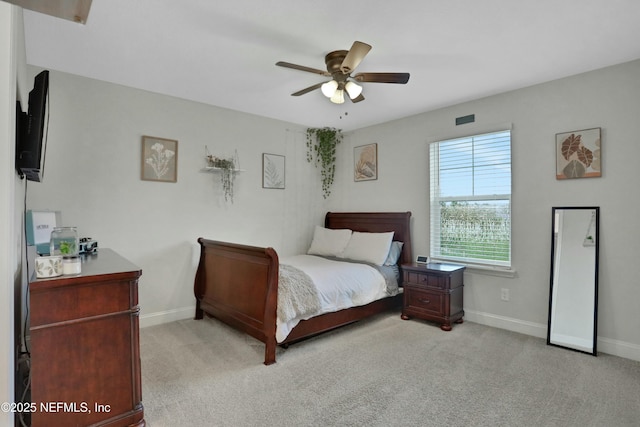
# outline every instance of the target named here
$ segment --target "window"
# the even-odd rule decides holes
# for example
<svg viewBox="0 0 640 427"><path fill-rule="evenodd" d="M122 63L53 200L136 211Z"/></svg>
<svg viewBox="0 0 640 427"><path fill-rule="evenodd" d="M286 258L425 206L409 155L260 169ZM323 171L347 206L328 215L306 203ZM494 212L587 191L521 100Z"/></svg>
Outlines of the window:
<svg viewBox="0 0 640 427"><path fill-rule="evenodd" d="M430 251L432 259L490 266L511 267L511 130L497 132L430 143L430 211L431 215L430 236Z"/></svg>

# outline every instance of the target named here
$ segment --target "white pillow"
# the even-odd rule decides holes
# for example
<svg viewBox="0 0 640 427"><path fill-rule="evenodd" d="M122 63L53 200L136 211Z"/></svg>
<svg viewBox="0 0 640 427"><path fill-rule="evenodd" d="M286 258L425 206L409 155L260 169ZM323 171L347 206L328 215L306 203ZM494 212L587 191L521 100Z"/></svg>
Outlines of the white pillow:
<svg viewBox="0 0 640 427"><path fill-rule="evenodd" d="M347 246L342 254L342 257L353 260L368 262L377 265L383 265L388 256L394 232L378 233L373 233L353 232Z"/></svg>
<svg viewBox="0 0 640 427"><path fill-rule="evenodd" d="M307 252L309 254L327 256L341 256L351 237L352 231L349 229L329 229L317 226L315 228L313 239L310 247Z"/></svg>

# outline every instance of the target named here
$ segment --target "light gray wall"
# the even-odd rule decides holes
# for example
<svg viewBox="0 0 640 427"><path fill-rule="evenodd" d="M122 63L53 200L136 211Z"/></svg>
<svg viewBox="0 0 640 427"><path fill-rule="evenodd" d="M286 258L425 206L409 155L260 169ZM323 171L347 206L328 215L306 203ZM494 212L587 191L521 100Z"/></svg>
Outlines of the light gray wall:
<svg viewBox="0 0 640 427"><path fill-rule="evenodd" d="M632 172L639 157L640 60L351 132L339 147L338 169L332 197L323 202L317 171L305 161L305 128L285 123L51 71L51 117L45 183L29 185L28 208L62 210L64 224L78 226L81 235L88 235L123 254L144 269L140 289L143 325L191 316L194 302L191 290L196 261L195 242L199 236L274 247L284 255L306 250L313 224L320 224L326 210L360 210L413 211L414 254L428 254L428 141L434 138L467 135L512 124L513 154L513 261L515 278L470 271L465 275L465 319L542 337L546 336L548 304L552 206L588 205L601 207L601 238L599 350L640 360L640 317L632 315L640 290L636 283L635 255L640 251L633 230L640 201L628 196L637 193ZM603 178L559 181L555 179L555 133L601 126L603 138ZM179 140L178 184L140 181L140 139L143 134ZM201 172L205 144L214 154L231 155L237 148L244 171L238 178L234 204L225 203L213 175ZM263 152L287 155L287 187L285 191L261 189L261 156ZM353 182L353 147L378 142L379 176L377 181ZM454 117L475 113L476 123L455 127ZM500 301L500 288L510 289L510 302Z"/></svg>
<svg viewBox="0 0 640 427"><path fill-rule="evenodd" d="M0 229L0 309L2 316L0 323L0 340L4 345L5 349L0 356L0 402L15 402L14 392L15 364L16 352L20 343L21 312L20 307L22 260L21 232L22 210L21 202L23 193L20 184L16 178L14 163L15 155L15 99L25 99L25 72L26 64L24 46L24 35L22 15L22 9L4 2L0 2L0 161L2 165L0 169ZM13 414L9 411L3 411L0 415L0 425L13 425Z"/></svg>
<svg viewBox="0 0 640 427"><path fill-rule="evenodd" d="M0 3L0 66L0 128L2 132L0 136L0 158L3 164L0 175L0 198L4 201L13 201L13 192L11 172L11 153L12 119L11 108L14 102L9 102L15 90L15 74L11 55L12 49L12 22L11 5L4 3ZM13 274L11 258L12 248L12 228L9 221L13 218L13 204L2 202L0 214L0 268L2 275L0 281L0 301L2 317L0 324L0 341L13 347L13 317L14 313L13 294ZM14 360L13 351L3 351L0 357L0 399L4 402L12 402L14 394L13 386L14 376L13 372ZM1 413L0 420L3 424L10 425L11 418L9 413Z"/></svg>
<svg viewBox="0 0 640 427"><path fill-rule="evenodd" d="M347 176L352 169L353 147L374 142L378 144L379 176L378 181L354 182L352 177L339 182L340 191L335 194L344 209L390 209L413 211L413 241L415 254L428 254L429 245L428 156L428 141L438 137L453 137L481 132L508 123L512 124L513 241L512 254L516 277L503 277L472 271L465 273L465 304L466 319L546 338L549 288L552 206L601 206L599 325L599 350L640 360L640 316L636 315L640 292L637 257L640 252L637 212L640 208L635 172L640 151L640 60L490 97L355 131L341 150L344 158L342 176ZM603 177L575 180L555 180L555 133L602 127ZM473 124L455 126L455 118L474 113L477 121ZM500 288L510 289L510 302L500 301Z"/></svg>
<svg viewBox="0 0 640 427"><path fill-rule="evenodd" d="M94 238L101 247L114 249L143 269L139 290L142 326L179 318L192 317L194 310L193 281L199 253L196 238L202 237L261 246L273 246L281 255L301 252L309 242L313 224L321 224L325 208L315 169L305 161L305 129L295 125L93 80L50 70L50 117L46 164L43 182L28 184L28 208L36 210L60 210L64 225L77 226L79 235ZM178 140L178 183L141 181L141 137L147 135ZM236 178L234 202L225 202L218 174L201 171L205 165L205 145L214 156L231 157L237 149L242 171ZM286 189L262 189L262 153L286 155ZM29 67L30 75L35 75L40 69Z"/></svg>

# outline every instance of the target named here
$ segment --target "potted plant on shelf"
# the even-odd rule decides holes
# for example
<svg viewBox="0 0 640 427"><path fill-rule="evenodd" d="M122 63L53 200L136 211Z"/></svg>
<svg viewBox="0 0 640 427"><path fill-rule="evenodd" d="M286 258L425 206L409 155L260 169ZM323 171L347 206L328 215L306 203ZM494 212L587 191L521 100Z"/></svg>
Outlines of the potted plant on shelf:
<svg viewBox="0 0 640 427"><path fill-rule="evenodd" d="M205 147L206 151L206 159L208 168L220 171L221 181L226 201L230 200L233 204L234 189L233 187L235 176L238 171L239 162L236 150L233 158L220 158L209 153L208 148Z"/></svg>
<svg viewBox="0 0 640 427"><path fill-rule="evenodd" d="M321 167L323 196L325 199L330 195L335 173L336 147L342 140L342 135L341 130L328 127L322 128L307 128L307 161L312 162L315 155L315 162L316 168L320 163Z"/></svg>

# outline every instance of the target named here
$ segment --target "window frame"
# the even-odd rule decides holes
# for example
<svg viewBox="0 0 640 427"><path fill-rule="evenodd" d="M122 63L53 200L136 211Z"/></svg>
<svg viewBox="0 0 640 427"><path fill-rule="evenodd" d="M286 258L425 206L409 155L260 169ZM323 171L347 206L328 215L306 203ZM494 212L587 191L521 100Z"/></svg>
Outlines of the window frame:
<svg viewBox="0 0 640 427"><path fill-rule="evenodd" d="M513 132L510 124L483 131L474 132L460 136L430 139L428 149L430 173L429 172L430 229L429 250L431 259L440 262L451 262L465 265L473 268L493 270L513 271L513 231L512 227L513 215L513 187L512 183L513 175ZM438 194L442 187L442 175L440 171L440 150L441 144L460 140L471 139L472 149L476 139L494 134L508 133L509 141L508 147L509 161L509 193L474 194L442 196ZM506 201L508 208L509 219L508 228L508 261L501 261L495 258L487 260L478 258L443 255L441 241L436 241L441 234L440 222L441 218L441 203L491 201ZM473 172L478 163L474 158L469 168L472 172L469 179L473 182L475 178ZM434 159L436 169L434 172ZM437 150L435 155L432 150Z"/></svg>

